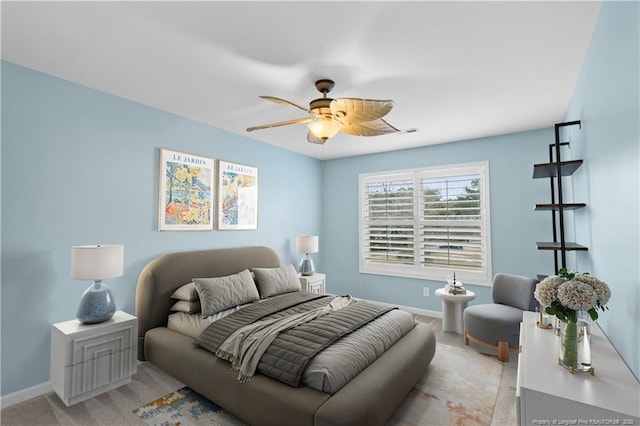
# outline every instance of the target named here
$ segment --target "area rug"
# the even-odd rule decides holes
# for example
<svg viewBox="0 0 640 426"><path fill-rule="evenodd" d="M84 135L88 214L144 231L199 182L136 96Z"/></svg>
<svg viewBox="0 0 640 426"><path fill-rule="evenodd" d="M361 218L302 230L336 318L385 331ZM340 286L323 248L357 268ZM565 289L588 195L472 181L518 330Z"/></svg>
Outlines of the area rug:
<svg viewBox="0 0 640 426"><path fill-rule="evenodd" d="M427 370L388 421L389 426L439 425L474 426L491 425L497 395L504 366L494 357L481 354L469 347L459 347L442 344L437 344L435 357ZM188 387L184 387L133 411L150 426L245 425L242 421L227 413L221 408Z"/></svg>
<svg viewBox="0 0 640 426"><path fill-rule="evenodd" d="M503 370L503 365L496 357L482 354L469 346L461 347L437 344L435 357L427 370L394 413L387 424L396 426L425 425L453 425L460 426L491 425Z"/></svg>
<svg viewBox="0 0 640 426"><path fill-rule="evenodd" d="M219 406L188 387L184 387L147 404L133 411L137 415L149 425L154 426L219 425L224 426L246 425L245 423L226 412Z"/></svg>

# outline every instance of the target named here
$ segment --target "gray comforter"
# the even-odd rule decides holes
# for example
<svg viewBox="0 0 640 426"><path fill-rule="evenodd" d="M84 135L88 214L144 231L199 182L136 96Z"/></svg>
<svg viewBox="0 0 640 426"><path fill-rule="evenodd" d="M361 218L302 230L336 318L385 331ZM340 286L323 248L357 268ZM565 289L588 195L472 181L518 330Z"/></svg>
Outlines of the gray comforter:
<svg viewBox="0 0 640 426"><path fill-rule="evenodd" d="M344 336L360 328L393 309L389 306L360 301L297 326L280 332L263 355L257 367L258 372L294 386L299 386L306 368L312 358ZM291 314L317 309L327 305L333 298L329 296L319 296L304 292L294 292L271 298L267 301L243 309L210 325L196 340L197 345L216 353L225 340L236 330L260 320L283 318Z"/></svg>

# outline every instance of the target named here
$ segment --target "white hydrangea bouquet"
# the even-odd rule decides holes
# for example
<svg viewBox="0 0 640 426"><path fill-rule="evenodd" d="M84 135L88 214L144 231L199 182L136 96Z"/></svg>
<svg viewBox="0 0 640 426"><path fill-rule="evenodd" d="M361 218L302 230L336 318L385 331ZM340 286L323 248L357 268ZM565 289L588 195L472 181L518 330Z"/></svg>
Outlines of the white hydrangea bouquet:
<svg viewBox="0 0 640 426"><path fill-rule="evenodd" d="M610 299L611 293L607 284L587 273L570 273L565 269L561 269L558 275L548 276L536 285L534 295L537 301L544 306L547 314L555 316L562 321L575 324L577 320L577 311L587 311L593 321L598 319L598 310L607 310L606 305Z"/></svg>

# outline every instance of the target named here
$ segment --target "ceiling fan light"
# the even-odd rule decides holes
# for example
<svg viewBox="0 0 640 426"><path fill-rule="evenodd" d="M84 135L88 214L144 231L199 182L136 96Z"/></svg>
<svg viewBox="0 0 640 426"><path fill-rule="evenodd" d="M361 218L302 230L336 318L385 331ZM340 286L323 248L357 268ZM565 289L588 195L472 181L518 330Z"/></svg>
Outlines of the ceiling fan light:
<svg viewBox="0 0 640 426"><path fill-rule="evenodd" d="M335 136L338 132L342 126L342 124L336 121L329 118L330 119L324 119L312 121L308 125L309 130L317 137L324 140L328 139Z"/></svg>

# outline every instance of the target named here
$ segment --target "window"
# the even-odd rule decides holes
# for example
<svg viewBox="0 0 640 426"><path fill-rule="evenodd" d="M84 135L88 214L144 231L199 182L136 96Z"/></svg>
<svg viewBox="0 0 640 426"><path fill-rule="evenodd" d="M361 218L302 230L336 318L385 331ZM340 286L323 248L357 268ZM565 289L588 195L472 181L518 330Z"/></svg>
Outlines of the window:
<svg viewBox="0 0 640 426"><path fill-rule="evenodd" d="M444 281L455 271L457 279L467 283L490 285L491 277L488 162L480 162L427 168L363 174L359 175L360 213L360 272L387 275L422 278Z"/></svg>

